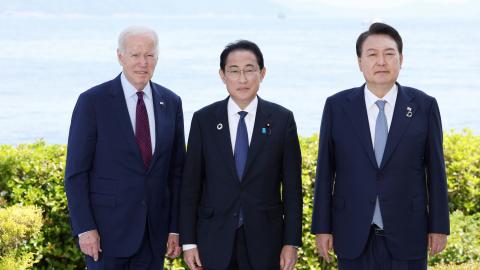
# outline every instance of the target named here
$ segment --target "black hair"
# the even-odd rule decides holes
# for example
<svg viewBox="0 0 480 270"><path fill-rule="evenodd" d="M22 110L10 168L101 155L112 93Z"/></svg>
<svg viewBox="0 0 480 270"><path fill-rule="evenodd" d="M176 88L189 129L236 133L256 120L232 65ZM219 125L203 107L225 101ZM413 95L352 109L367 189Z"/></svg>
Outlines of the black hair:
<svg viewBox="0 0 480 270"><path fill-rule="evenodd" d="M264 62L263 55L259 47L254 43L250 41L246 40L240 40L230 43L225 47L220 56L220 67L222 71L225 71L226 61L229 54L234 51L240 50L244 50L252 52L256 57L260 70L264 69Z"/></svg>
<svg viewBox="0 0 480 270"><path fill-rule="evenodd" d="M402 54L403 46L402 38L401 37L397 30L392 27L391 26L384 23L380 23L376 22L378 23L374 23L370 26L368 30L359 35L359 36L356 43L356 49L357 57L361 57L362 48L363 44L368 37L372 35L386 35L390 37L394 40L397 45L398 50L400 54Z"/></svg>

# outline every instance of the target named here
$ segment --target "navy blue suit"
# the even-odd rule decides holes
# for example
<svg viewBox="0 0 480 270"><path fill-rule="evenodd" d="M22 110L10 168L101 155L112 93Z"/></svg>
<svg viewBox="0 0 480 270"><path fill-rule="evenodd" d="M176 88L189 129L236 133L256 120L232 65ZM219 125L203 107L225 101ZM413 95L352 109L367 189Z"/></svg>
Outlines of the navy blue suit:
<svg viewBox="0 0 480 270"><path fill-rule="evenodd" d="M343 91L327 98L323 114L320 135L312 226L312 233L316 234L325 233L333 235L335 253L342 259L355 259L362 253L368 239L377 195L378 196L383 219L386 245L393 258L400 260L413 260L427 257L427 233L449 234L449 216L445 168L442 144L442 128L438 106L435 99L416 89L398 85L398 92L393 116L381 165L377 166L372 144L364 96L364 86ZM411 110L411 116L406 114Z"/></svg>
<svg viewBox="0 0 480 270"><path fill-rule="evenodd" d="M65 188L67 196L72 228L74 236L89 230L98 230L103 255L114 257L130 257L140 248L147 226L153 254L165 255L168 232L178 232L178 218L179 190L185 153L183 118L181 99L171 91L155 83L150 83L152 91L155 117L156 142L155 149L149 168L145 169L129 115L121 83L120 76L112 80L92 88L80 95L73 113L69 135L67 160L65 176Z"/></svg>

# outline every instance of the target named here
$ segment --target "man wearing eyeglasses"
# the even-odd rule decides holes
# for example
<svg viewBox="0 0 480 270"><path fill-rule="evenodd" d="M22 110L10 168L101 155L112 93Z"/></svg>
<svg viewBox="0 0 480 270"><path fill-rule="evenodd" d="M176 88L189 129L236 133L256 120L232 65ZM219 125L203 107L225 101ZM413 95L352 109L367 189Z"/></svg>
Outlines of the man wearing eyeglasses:
<svg viewBox="0 0 480 270"><path fill-rule="evenodd" d="M187 155L181 192L180 221L180 236L184 251L184 258L190 269L293 269L297 258L297 248L301 245L302 201L301 178L301 156L295 121L292 112L276 104L264 100L257 96L260 85L266 73L262 53L256 44L245 40L241 40L226 46L220 57L220 76L226 86L229 96L194 113L189 136Z"/></svg>

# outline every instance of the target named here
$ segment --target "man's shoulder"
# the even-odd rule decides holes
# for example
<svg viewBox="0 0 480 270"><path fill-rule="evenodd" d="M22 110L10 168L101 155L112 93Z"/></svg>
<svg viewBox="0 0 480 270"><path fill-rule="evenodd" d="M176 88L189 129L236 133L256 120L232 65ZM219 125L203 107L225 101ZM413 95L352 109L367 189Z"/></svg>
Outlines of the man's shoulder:
<svg viewBox="0 0 480 270"><path fill-rule="evenodd" d="M213 113L223 109L226 111L227 101L228 103L227 99L222 99L224 100L217 101L208 105L205 106L195 112L194 115L196 115L200 117L207 117Z"/></svg>
<svg viewBox="0 0 480 270"><path fill-rule="evenodd" d="M423 101L430 102L434 100L435 98L429 95L425 92L416 88L411 87L407 86L400 86L400 91L404 91L406 95L410 96L410 97L419 101Z"/></svg>
<svg viewBox="0 0 480 270"><path fill-rule="evenodd" d="M336 93L332 95L327 98L327 102L334 102L334 103L338 102L342 102L355 96L358 95L362 94L364 92L362 91L363 87L361 86L359 87L355 87L343 90Z"/></svg>
<svg viewBox="0 0 480 270"><path fill-rule="evenodd" d="M164 97L173 99L174 100L180 100L180 96L175 93L175 92L171 90L166 87L152 81L151 84L153 87L155 89L161 93Z"/></svg>
<svg viewBox="0 0 480 270"><path fill-rule="evenodd" d="M115 79L110 80L94 86L87 90L80 94L82 95L79 96L90 97L97 97L105 95L113 88L116 82L117 78L113 78Z"/></svg>
<svg viewBox="0 0 480 270"><path fill-rule="evenodd" d="M272 102L264 99L260 99L259 97L259 108L262 110L282 116L286 116L292 114L293 114L292 111L281 105L277 103Z"/></svg>

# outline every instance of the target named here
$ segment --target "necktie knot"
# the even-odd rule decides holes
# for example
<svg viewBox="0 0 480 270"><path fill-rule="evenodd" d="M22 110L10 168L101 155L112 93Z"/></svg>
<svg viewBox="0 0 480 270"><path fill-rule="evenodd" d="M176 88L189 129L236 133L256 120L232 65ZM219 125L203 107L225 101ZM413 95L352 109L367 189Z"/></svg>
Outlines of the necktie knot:
<svg viewBox="0 0 480 270"><path fill-rule="evenodd" d="M144 100L143 99L143 95L144 95L143 91L137 91L136 93L138 97L138 99Z"/></svg>
<svg viewBox="0 0 480 270"><path fill-rule="evenodd" d="M249 112L243 111L239 111L238 114L240 115L240 119L244 119L248 113Z"/></svg>
<svg viewBox="0 0 480 270"><path fill-rule="evenodd" d="M386 102L385 100L377 100L375 103L379 109L380 111L384 111L384 109Z"/></svg>

